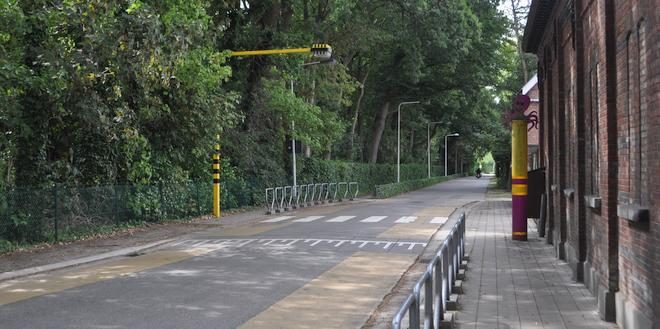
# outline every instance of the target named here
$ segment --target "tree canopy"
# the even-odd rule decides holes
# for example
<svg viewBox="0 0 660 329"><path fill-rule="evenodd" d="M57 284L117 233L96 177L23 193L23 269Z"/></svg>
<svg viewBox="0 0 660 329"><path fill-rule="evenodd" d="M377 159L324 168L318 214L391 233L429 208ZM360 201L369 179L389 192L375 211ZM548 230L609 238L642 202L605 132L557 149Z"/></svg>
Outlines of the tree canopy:
<svg viewBox="0 0 660 329"><path fill-rule="evenodd" d="M286 179L289 164L284 141L292 136L306 144L306 157L364 162L395 162L396 151L396 112L399 102L417 100L422 103L402 110L402 161L426 163L426 131L428 122L441 122L431 127L431 138L457 131L461 134L451 147L466 166L492 149L502 148L508 135L501 124L499 99L505 102L520 85L515 41L507 37L510 20L497 9L499 2L494 0L157 0L0 0L0 187L61 183L81 185L121 184L151 184L164 181L210 180L210 155L219 135L224 157L240 177L251 180ZM333 45L336 65L302 65L312 60L308 55L282 55L258 57L229 57L232 50L307 47L319 41ZM433 142L434 163L444 145Z"/></svg>

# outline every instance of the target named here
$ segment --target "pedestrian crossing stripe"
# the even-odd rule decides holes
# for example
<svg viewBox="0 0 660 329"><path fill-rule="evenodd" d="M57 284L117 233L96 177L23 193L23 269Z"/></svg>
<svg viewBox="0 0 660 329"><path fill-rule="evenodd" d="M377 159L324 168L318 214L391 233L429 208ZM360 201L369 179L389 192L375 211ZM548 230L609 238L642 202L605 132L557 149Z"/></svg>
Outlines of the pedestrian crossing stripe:
<svg viewBox="0 0 660 329"><path fill-rule="evenodd" d="M319 221L323 221L327 223L342 223L350 221L359 216L348 215L334 216L335 217L320 215L308 216L296 218L296 216L280 216L260 221L263 223L277 223L289 220L293 223L307 223ZM390 217L396 218L396 216L369 216L360 220L358 217L359 222L364 223L378 223ZM419 217L417 216L400 216L393 222L396 224L408 224L416 222ZM424 221L429 224L439 225L443 225L448 221L448 217L437 216L439 217L432 217L428 222ZM329 219L322 220L327 217Z"/></svg>
<svg viewBox="0 0 660 329"><path fill-rule="evenodd" d="M260 222L265 223L274 223L284 221L296 217L294 216L279 216L281 217L277 217L270 219L262 221Z"/></svg>
<svg viewBox="0 0 660 329"><path fill-rule="evenodd" d="M401 248L409 250L419 247L423 248L426 247L427 243L415 241L368 240L327 239L309 239L287 238L259 238L257 239L215 239L211 240L205 239L200 240L192 239L183 240L171 243L169 247L186 248L190 247L203 249L203 248L215 250L226 248L244 247L248 245L262 247L292 247L296 246L321 247L329 247L338 248L343 246L354 247L361 249L368 247L377 247L386 250L397 248Z"/></svg>
<svg viewBox="0 0 660 329"><path fill-rule="evenodd" d="M384 219L388 217L386 216L370 216L360 221L360 222L369 223L374 223L379 222Z"/></svg>
<svg viewBox="0 0 660 329"><path fill-rule="evenodd" d="M395 223L410 223L414 222L417 218L416 216L404 216L395 221Z"/></svg>
<svg viewBox="0 0 660 329"><path fill-rule="evenodd" d="M292 222L311 222L319 219L325 217L323 216L308 216L298 219L297 219Z"/></svg>
<svg viewBox="0 0 660 329"><path fill-rule="evenodd" d="M448 218L446 217L435 217L429 222L432 224L445 224L447 222Z"/></svg>
<svg viewBox="0 0 660 329"><path fill-rule="evenodd" d="M327 221L328 222L345 222L351 219L357 217L355 216L340 216L333 218Z"/></svg>

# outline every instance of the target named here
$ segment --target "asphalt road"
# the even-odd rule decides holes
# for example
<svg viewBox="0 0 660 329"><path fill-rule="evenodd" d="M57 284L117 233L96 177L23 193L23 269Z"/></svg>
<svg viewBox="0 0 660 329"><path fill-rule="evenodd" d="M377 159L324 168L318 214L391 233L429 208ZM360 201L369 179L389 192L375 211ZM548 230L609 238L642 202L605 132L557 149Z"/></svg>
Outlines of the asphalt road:
<svg viewBox="0 0 660 329"><path fill-rule="evenodd" d="M386 200L369 200L361 203L324 207L315 207L254 219L250 224L229 229L212 227L205 231L182 238L158 250L141 255L0 283L0 327L5 329L44 328L352 328L359 328L417 256L422 252L429 238L444 222L454 209L470 202L484 199L488 180L469 178L455 180Z"/></svg>

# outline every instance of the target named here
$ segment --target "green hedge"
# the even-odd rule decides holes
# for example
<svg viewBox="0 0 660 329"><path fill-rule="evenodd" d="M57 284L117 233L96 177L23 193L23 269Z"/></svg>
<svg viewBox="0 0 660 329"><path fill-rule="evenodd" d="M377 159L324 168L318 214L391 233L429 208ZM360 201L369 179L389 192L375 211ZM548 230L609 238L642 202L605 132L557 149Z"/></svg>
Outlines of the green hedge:
<svg viewBox="0 0 660 329"><path fill-rule="evenodd" d="M426 187L458 177L457 175L453 175L449 176L438 176L430 178L421 179L405 181L398 183L385 184L381 185L376 185L374 188L374 196L377 198L387 198L403 193L419 189Z"/></svg>
<svg viewBox="0 0 660 329"><path fill-rule="evenodd" d="M41 187L4 189L0 195L0 244L28 244L59 240L73 240L90 233L140 222L157 222L169 220L190 218L211 213L212 185L211 180L197 181L186 181L182 180L150 185L130 184L86 187L57 185L45 188ZM396 180L396 164L369 164L304 158L299 161L298 184L357 181L362 195L371 193L376 185L392 183ZM240 169L233 167L226 160L222 162L221 185L221 203L223 211L234 208L261 205L263 201L265 188L291 184L291 178L277 175L246 179ZM413 181L427 176L426 164L406 164L401 166L401 180ZM432 174L439 175L442 167L432 167Z"/></svg>
<svg viewBox="0 0 660 329"><path fill-rule="evenodd" d="M332 161L308 158L301 161L297 180L299 184L348 181L354 181L359 183L361 194L367 194L371 193L376 185L380 185L392 183L396 181L396 164L375 164L359 163L340 161ZM401 181L419 180L427 177L427 164L402 164L400 168ZM431 174L435 176L442 172L442 167L438 166L432 166Z"/></svg>

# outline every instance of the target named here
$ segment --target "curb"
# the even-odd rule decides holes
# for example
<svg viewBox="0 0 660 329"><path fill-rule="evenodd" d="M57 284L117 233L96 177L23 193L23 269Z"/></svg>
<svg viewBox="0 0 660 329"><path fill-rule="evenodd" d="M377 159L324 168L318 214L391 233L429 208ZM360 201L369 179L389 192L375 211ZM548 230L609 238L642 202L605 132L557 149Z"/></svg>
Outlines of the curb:
<svg viewBox="0 0 660 329"><path fill-rule="evenodd" d="M61 262L47 265L39 266L13 271L0 273L0 282L3 281L41 273L90 263L115 257L124 256L144 251L145 250L157 247L176 240L177 239L167 239L154 242L149 244L121 249L92 256L85 257Z"/></svg>

